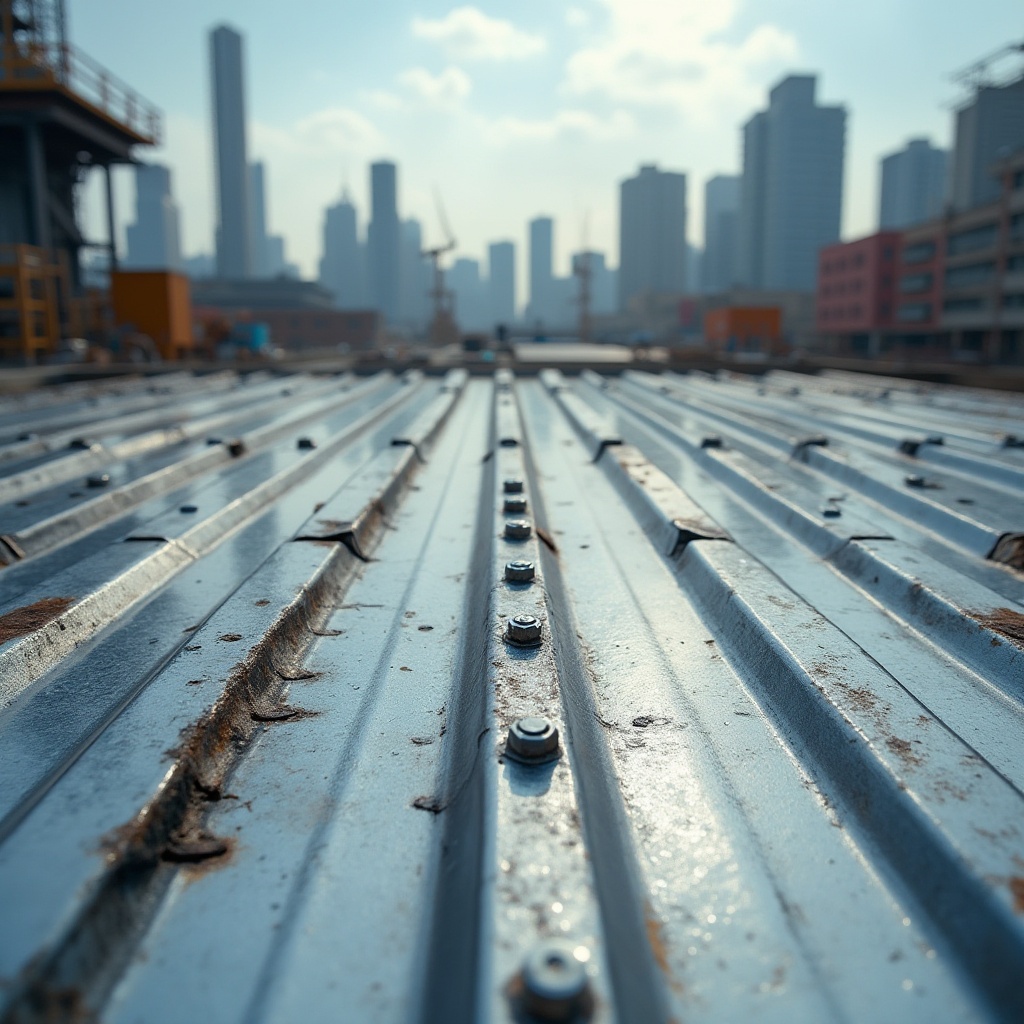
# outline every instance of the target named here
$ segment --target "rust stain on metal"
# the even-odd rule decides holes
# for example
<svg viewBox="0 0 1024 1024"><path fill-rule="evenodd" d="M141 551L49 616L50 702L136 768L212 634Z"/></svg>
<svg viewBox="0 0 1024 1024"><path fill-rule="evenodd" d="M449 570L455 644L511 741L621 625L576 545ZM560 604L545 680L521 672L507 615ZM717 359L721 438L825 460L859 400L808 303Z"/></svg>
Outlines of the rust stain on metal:
<svg viewBox="0 0 1024 1024"><path fill-rule="evenodd" d="M32 633L42 628L60 615L76 601L75 597L52 597L43 599L0 616L0 644Z"/></svg>
<svg viewBox="0 0 1024 1024"><path fill-rule="evenodd" d="M649 904L645 906L645 924L648 941L657 964L668 981L671 988L679 994L683 991L683 984L674 977L668 960L666 943L664 937L664 924L654 914L652 909Z"/></svg>
<svg viewBox="0 0 1024 1024"><path fill-rule="evenodd" d="M1024 914L1024 877L1016 876L1010 878L1009 883L1009 887L1014 899L1014 908L1017 913Z"/></svg>
<svg viewBox="0 0 1024 1024"><path fill-rule="evenodd" d="M436 815L441 813L446 807L438 798L430 796L419 796L412 803L413 808L426 811Z"/></svg>
<svg viewBox="0 0 1024 1024"><path fill-rule="evenodd" d="M986 613L969 611L964 613L969 617L984 627L1008 640L1017 647L1024 649L1024 614L1006 607L1002 607Z"/></svg>
<svg viewBox="0 0 1024 1024"><path fill-rule="evenodd" d="M557 554L559 550L556 542L550 532L541 526L535 526L535 532L538 537L549 549L552 553Z"/></svg>
<svg viewBox="0 0 1024 1024"><path fill-rule="evenodd" d="M242 639L242 635L234 633L227 633L218 637L218 641L229 642L235 642Z"/></svg>
<svg viewBox="0 0 1024 1024"><path fill-rule="evenodd" d="M893 736L889 736L886 741L886 745L889 750L898 756L908 766L917 766L921 764L921 758L916 755L913 751L910 741Z"/></svg>
<svg viewBox="0 0 1024 1024"><path fill-rule="evenodd" d="M232 845L230 840L214 836L207 833L201 833L189 836L173 837L167 844L162 855L163 859L173 863L194 864L217 858L222 858L231 851Z"/></svg>

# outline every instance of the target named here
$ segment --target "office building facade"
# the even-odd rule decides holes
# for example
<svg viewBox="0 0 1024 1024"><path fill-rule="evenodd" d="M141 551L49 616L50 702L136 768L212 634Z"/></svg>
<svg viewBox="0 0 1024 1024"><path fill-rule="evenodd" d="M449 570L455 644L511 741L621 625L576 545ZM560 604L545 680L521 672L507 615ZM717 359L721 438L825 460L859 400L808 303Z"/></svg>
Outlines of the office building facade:
<svg viewBox="0 0 1024 1024"><path fill-rule="evenodd" d="M771 91L768 110L755 114L743 127L743 178L740 190L739 241L741 283L751 288L814 291L820 249L839 239L842 207L846 110L839 106L819 106L816 101L816 76L805 75L788 76Z"/></svg>
<svg viewBox="0 0 1024 1024"><path fill-rule="evenodd" d="M660 171L655 165L643 165L633 178L627 179L620 184L620 223L619 308L625 312L634 298L653 293L685 293L687 286L687 227L686 174Z"/></svg>
<svg viewBox="0 0 1024 1024"><path fill-rule="evenodd" d="M334 295L335 304L342 309L356 309L364 307L368 301L366 291L365 249L359 239L357 210L346 192L338 203L325 211L323 231L323 253L319 268L319 283Z"/></svg>
<svg viewBox="0 0 1024 1024"><path fill-rule="evenodd" d="M928 139L909 140L904 149L882 158L879 215L880 230L900 229L929 220L940 215L947 194L948 153L944 150L934 147Z"/></svg>
<svg viewBox="0 0 1024 1024"><path fill-rule="evenodd" d="M135 221L126 227L127 252L124 266L129 269L172 270L183 269L180 242L179 211L173 201L170 170L165 166L153 164L139 164L134 167L136 188Z"/></svg>
<svg viewBox="0 0 1024 1024"><path fill-rule="evenodd" d="M395 323L400 318L400 264L401 232L397 204L397 166L392 162L380 161L370 165L371 219L368 227L367 250L369 297L372 306L380 311L389 323Z"/></svg>
<svg viewBox="0 0 1024 1024"><path fill-rule="evenodd" d="M737 233L740 196L740 180L739 176L717 175L709 180L705 186L704 231L704 251L702 263L701 290L707 293L715 293L727 290L738 281L737 264Z"/></svg>
<svg viewBox="0 0 1024 1024"><path fill-rule="evenodd" d="M554 224L553 218L542 216L529 221L529 282L528 317L532 321L549 319L554 303L553 264Z"/></svg>
<svg viewBox="0 0 1024 1024"><path fill-rule="evenodd" d="M509 241L491 243L488 248L488 281L490 317L494 324L509 324L515 320L516 307L515 252L514 242Z"/></svg>

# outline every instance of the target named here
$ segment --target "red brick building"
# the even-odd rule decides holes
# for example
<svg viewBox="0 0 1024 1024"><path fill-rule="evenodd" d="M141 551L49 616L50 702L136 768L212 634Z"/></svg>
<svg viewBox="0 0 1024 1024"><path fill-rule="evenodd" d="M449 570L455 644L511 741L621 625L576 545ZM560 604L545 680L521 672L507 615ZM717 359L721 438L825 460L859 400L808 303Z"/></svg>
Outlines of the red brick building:
<svg viewBox="0 0 1024 1024"><path fill-rule="evenodd" d="M832 245L820 250L819 259L816 324L818 334L831 349L875 355L880 349L882 332L891 331L896 326L898 273L903 239L899 232L884 231L856 241Z"/></svg>

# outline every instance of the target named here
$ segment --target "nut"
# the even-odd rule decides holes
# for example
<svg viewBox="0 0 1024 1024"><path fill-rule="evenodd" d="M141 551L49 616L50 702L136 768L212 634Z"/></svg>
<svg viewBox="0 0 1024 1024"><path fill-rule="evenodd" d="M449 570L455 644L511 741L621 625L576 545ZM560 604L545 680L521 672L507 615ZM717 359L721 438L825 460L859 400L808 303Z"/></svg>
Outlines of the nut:
<svg viewBox="0 0 1024 1024"><path fill-rule="evenodd" d="M506 641L517 646L530 647L540 645L542 636L542 623L534 616L527 614L520 614L508 619L505 636Z"/></svg>
<svg viewBox="0 0 1024 1024"><path fill-rule="evenodd" d="M723 447L723 442L721 437L716 435L709 435L702 438L701 443L701 449L708 449L712 448L717 449Z"/></svg>
<svg viewBox="0 0 1024 1024"><path fill-rule="evenodd" d="M504 531L504 535L506 539L515 540L525 540L530 537L532 528L529 520L522 519L506 520Z"/></svg>
<svg viewBox="0 0 1024 1024"><path fill-rule="evenodd" d="M531 582L535 577L535 566L533 562L522 560L515 560L506 563L504 577L506 581L513 582Z"/></svg>
<svg viewBox="0 0 1024 1024"><path fill-rule="evenodd" d="M841 509L834 505L826 505L821 510L822 515L827 518L837 518L841 516Z"/></svg>
<svg viewBox="0 0 1024 1024"><path fill-rule="evenodd" d="M111 479L109 474L103 473L88 476L86 482L87 486L91 488L100 488L108 486Z"/></svg>
<svg viewBox="0 0 1024 1024"><path fill-rule="evenodd" d="M198 512L198 507L194 504L184 504L180 506L179 512L185 514L192 514Z"/></svg>
<svg viewBox="0 0 1024 1024"><path fill-rule="evenodd" d="M315 440L307 436L298 438L297 447L302 450L311 450L317 447Z"/></svg>
<svg viewBox="0 0 1024 1024"><path fill-rule="evenodd" d="M511 496L505 498L503 508L505 513L520 514L525 513L527 509L527 498L520 496Z"/></svg>
<svg viewBox="0 0 1024 1024"><path fill-rule="evenodd" d="M506 754L514 759L525 763L538 764L556 760L559 756L559 730L548 718L537 716L528 716L516 720L509 728L506 743Z"/></svg>
<svg viewBox="0 0 1024 1024"><path fill-rule="evenodd" d="M506 478L503 483L503 490L505 494L519 494L523 492L523 483L522 479L516 478Z"/></svg>
<svg viewBox="0 0 1024 1024"><path fill-rule="evenodd" d="M589 1014L593 1002L584 961L590 954L584 947L575 946L564 940L554 939L539 943L527 957L522 968L523 1006L527 1013L547 1021L570 1021Z"/></svg>
<svg viewBox="0 0 1024 1024"><path fill-rule="evenodd" d="M926 485L926 480L922 475L912 474L904 477L904 482L906 486L914 488L924 488Z"/></svg>

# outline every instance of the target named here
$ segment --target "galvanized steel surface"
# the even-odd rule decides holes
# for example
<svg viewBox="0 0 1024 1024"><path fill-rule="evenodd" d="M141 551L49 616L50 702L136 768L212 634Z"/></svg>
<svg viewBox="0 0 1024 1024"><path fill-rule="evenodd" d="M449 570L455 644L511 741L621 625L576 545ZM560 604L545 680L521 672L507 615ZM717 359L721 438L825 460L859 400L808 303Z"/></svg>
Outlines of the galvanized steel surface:
<svg viewBox="0 0 1024 1024"><path fill-rule="evenodd" d="M470 378L456 370L444 378L217 375L71 386L3 402L0 411L0 1012L2 1021L529 1021L959 1021L1024 1019L1024 408L1017 397L845 375L651 375Z"/></svg>

